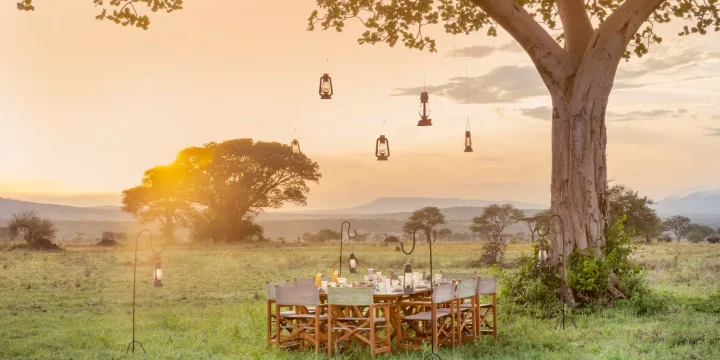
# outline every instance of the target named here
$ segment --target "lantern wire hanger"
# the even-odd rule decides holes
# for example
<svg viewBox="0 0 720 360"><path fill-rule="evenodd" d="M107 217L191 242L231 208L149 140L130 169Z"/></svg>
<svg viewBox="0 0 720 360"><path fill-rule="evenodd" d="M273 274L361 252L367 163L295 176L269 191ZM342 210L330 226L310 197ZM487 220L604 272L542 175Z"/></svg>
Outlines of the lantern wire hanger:
<svg viewBox="0 0 720 360"><path fill-rule="evenodd" d="M473 152L469 116L469 85L468 66L467 47L465 51L466 71L466 120L465 139L464 143L465 147L464 153L469 153Z"/></svg>
<svg viewBox="0 0 720 360"><path fill-rule="evenodd" d="M390 150L389 139L384 135L380 135L380 137L376 140L375 155L378 161L387 161L390 155ZM385 126L385 120L383 120L383 130Z"/></svg>

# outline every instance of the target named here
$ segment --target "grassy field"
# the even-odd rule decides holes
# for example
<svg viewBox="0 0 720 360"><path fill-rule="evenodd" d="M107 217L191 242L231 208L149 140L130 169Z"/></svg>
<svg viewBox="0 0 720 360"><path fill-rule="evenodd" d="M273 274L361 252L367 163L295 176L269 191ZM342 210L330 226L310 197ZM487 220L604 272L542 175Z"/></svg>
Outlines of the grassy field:
<svg viewBox="0 0 720 360"><path fill-rule="evenodd" d="M286 247L169 247L163 252L165 288L152 288L152 253L147 244L142 244L138 256L136 338L143 343L150 359L312 359L315 355L269 349L265 346L265 281L312 276L317 268L326 273L337 264L337 247ZM500 329L498 339L485 338L459 349L442 348L439 355L447 359L720 359L720 316L714 295L720 283L720 246L701 244L655 244L641 247L635 258L649 267L648 280L656 296L643 302L625 301L609 308L573 312L580 330L555 331L552 319L536 319L503 310L502 298L499 313ZM115 359L124 357L126 344L131 340L131 320L133 251L129 248L103 249L92 246L67 246L64 251L57 253L0 250L0 359ZM480 244L439 244L435 246L435 271L477 271L487 274L489 269L476 268L474 261L479 258ZM390 249L371 245L348 245L346 255L351 251L359 257L362 273L367 266L386 273L401 271L401 266L408 258ZM416 269L428 269L427 246L420 246L412 257ZM522 252L529 252L529 245L509 245L506 263L513 264ZM423 357L421 352L395 353L391 358L416 359ZM353 352L350 358L368 358L368 352Z"/></svg>

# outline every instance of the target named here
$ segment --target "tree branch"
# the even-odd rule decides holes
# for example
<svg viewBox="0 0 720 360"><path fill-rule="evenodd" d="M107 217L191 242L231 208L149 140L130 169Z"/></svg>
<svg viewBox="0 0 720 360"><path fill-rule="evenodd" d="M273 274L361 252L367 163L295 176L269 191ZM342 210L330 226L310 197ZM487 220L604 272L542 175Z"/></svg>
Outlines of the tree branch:
<svg viewBox="0 0 720 360"><path fill-rule="evenodd" d="M574 74L574 67L569 55L521 5L512 0L470 0L494 19L502 27L522 46L529 55L549 89L558 85L565 86L566 79Z"/></svg>
<svg viewBox="0 0 720 360"><path fill-rule="evenodd" d="M584 0L557 0L558 11L563 25L565 37L565 48L571 55L575 63L579 63L582 58L593 35L594 31L588 13L586 9Z"/></svg>
<svg viewBox="0 0 720 360"><path fill-rule="evenodd" d="M630 41L635 35L642 24L648 20L650 16L666 0L626 0L620 7L607 17L606 21L598 28L598 35L607 36L614 34L620 34L622 38L622 50L624 51Z"/></svg>

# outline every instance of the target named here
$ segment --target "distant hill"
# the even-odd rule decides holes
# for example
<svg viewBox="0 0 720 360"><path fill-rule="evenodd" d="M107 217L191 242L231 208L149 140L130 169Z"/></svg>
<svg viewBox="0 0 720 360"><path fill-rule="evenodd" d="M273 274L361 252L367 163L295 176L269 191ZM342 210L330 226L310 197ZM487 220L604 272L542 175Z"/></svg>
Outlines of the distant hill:
<svg viewBox="0 0 720 360"><path fill-rule="evenodd" d="M720 215L720 189L700 189L702 190L690 191L669 197L658 202L654 207L660 216L668 216L680 214L715 215Z"/></svg>
<svg viewBox="0 0 720 360"><path fill-rule="evenodd" d="M105 207L99 207L93 208L37 203L13 199L4 198L0 198L0 219L10 219L12 215L20 211L27 210L34 210L40 215L56 221L113 221L130 222L134 220L129 214L122 212L119 208Z"/></svg>

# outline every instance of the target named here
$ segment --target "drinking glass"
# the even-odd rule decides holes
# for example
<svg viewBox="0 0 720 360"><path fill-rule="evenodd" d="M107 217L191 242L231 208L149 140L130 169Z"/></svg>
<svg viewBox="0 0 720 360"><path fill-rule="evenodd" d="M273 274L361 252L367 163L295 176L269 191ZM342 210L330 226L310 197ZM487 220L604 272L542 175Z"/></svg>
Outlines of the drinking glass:
<svg viewBox="0 0 720 360"><path fill-rule="evenodd" d="M327 291L328 285L329 282L327 281L321 281L321 285L322 289Z"/></svg>
<svg viewBox="0 0 720 360"><path fill-rule="evenodd" d="M442 274L435 274L435 282L438 284L440 284L442 280Z"/></svg>
<svg viewBox="0 0 720 360"><path fill-rule="evenodd" d="M338 283L339 287L343 287L345 286L347 282L347 278L338 278Z"/></svg>
<svg viewBox="0 0 720 360"><path fill-rule="evenodd" d="M398 287L400 284L400 280L391 280L391 284L393 287L394 288Z"/></svg>

